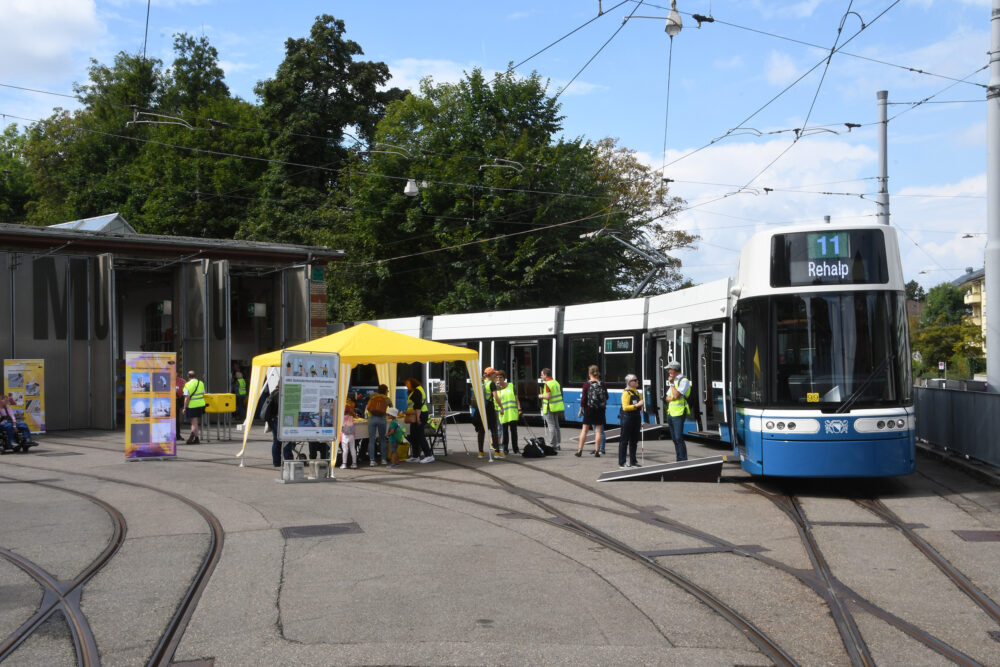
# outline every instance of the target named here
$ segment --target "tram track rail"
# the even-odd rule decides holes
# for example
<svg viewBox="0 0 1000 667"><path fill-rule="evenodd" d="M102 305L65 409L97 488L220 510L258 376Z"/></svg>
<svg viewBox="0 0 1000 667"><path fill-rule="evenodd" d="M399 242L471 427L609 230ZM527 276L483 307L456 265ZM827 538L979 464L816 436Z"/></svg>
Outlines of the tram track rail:
<svg viewBox="0 0 1000 667"><path fill-rule="evenodd" d="M201 516L208 526L209 543L207 552L150 656L146 663L148 667L166 667L170 664L199 601L221 557L224 544L224 531L221 523L215 515L205 507L180 494L145 483L74 471L61 470L66 474L135 487L166 495L190 507ZM51 472L50 469L13 462L12 465L22 468ZM87 664L100 664L99 660ZM94 655L96 658L96 642ZM0 654L0 662L4 658Z"/></svg>
<svg viewBox="0 0 1000 667"><path fill-rule="evenodd" d="M749 641L777 665L794 665L798 664L785 650L752 622L710 591L700 586L693 581L662 565L654 559L644 555L632 547L559 509L555 506L538 498L535 492L512 483L498 476L479 468L450 461L442 461L448 464L473 471L490 479L499 487L516 496L555 516L559 521L549 523L566 529L588 540L618 553L650 570L683 590L730 623Z"/></svg>
<svg viewBox="0 0 1000 667"><path fill-rule="evenodd" d="M57 611L62 613L70 632L79 665L86 667L101 664L96 641L85 615L80 607L80 594L84 585L92 578L113 558L124 542L127 531L127 523L123 514L110 504L94 495L48 482L19 479L5 475L0 475L4 479L17 483L30 484L78 496L102 508L111 517L112 531L108 543L99 555L69 582L60 582L57 578L26 558L7 549L0 547L0 555L32 577L44 589L43 597L37 611L0 644L0 662L4 661Z"/></svg>
<svg viewBox="0 0 1000 667"><path fill-rule="evenodd" d="M1000 605L979 588L913 529L881 501L877 499L855 499L854 502L884 521L901 533L961 591L967 596L996 623L1000 626Z"/></svg>
<svg viewBox="0 0 1000 667"><path fill-rule="evenodd" d="M958 665L980 665L977 660L937 637L868 600L835 577L829 567L814 534L813 527L797 497L792 494L768 492L751 483L741 483L743 487L767 499L790 518L799 533L801 542L815 568L822 567L821 573L825 586L825 591L819 591L829 606L848 655L855 665L875 664L850 611L850 606L862 610L881 620Z"/></svg>
<svg viewBox="0 0 1000 667"><path fill-rule="evenodd" d="M852 665L875 664L866 646L853 652L847 642L853 642L857 627L850 615L850 609L862 610L896 628L908 636L957 664L964 665L979 665L975 659L911 623L874 604L846 586L836 578L822 559L820 568L813 560L813 571L794 568L765 554L745 549L727 540L671 519L606 491L544 467L512 458L507 463L521 465L546 476L550 476L624 508L617 509L600 504L560 497L549 492L540 493L511 483L478 467L438 458L442 462L484 474L493 483L477 485L487 488L500 488L527 501L547 513L558 518L554 521L548 516L527 516L571 531L650 567L670 571L651 558L559 510L541 498L602 511L639 521L702 541L719 550L754 559L788 574L811 589L831 607L831 617L836 613L850 620L847 629L838 628ZM416 493L436 495L496 509L498 505L480 501L473 497L424 489L408 484L403 480L432 479L459 484L478 484L471 482L447 478L427 472L412 472L389 481L382 469L377 469L378 479L365 475L352 479L352 483L381 483ZM236 466L237 462L227 457L214 456L210 458L190 458L189 462ZM775 501L764 490L745 482L736 482L750 491ZM107 448L76 443L64 443L69 446L107 451ZM799 533L815 543L811 528L802 527ZM805 514L800 505L793 512L808 524ZM787 662L768 656L778 664L796 664L789 655ZM269 471L275 470L269 465L247 467ZM196 452L188 448L187 455Z"/></svg>

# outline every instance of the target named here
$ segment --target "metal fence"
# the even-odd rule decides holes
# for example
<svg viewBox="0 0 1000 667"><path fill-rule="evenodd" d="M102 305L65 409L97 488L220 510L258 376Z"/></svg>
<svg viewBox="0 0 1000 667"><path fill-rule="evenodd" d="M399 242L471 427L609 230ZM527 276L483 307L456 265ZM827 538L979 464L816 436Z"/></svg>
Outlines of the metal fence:
<svg viewBox="0 0 1000 667"><path fill-rule="evenodd" d="M1000 393L991 393L945 389L914 387L914 401L917 425L916 436L932 444L1000 467Z"/></svg>

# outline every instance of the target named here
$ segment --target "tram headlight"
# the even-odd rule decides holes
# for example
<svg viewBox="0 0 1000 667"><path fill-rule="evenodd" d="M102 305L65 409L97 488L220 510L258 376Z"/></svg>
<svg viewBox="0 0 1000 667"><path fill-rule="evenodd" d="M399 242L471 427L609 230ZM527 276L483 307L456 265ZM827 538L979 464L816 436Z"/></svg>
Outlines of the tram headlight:
<svg viewBox="0 0 1000 667"><path fill-rule="evenodd" d="M877 429L881 429L885 428L885 422L881 420L879 420L876 425Z"/></svg>
<svg viewBox="0 0 1000 667"><path fill-rule="evenodd" d="M906 422L902 419L898 419L896 422L897 427L900 428L904 428Z"/></svg>
<svg viewBox="0 0 1000 667"><path fill-rule="evenodd" d="M777 425L777 429L780 430L784 430L785 426L784 422L778 422Z"/></svg>
<svg viewBox="0 0 1000 667"><path fill-rule="evenodd" d="M770 430L775 428L775 424L773 421L768 421L765 425L766 429Z"/></svg>
<svg viewBox="0 0 1000 667"><path fill-rule="evenodd" d="M795 430L796 426L795 422L789 422L788 425L788 429L791 430Z"/></svg>

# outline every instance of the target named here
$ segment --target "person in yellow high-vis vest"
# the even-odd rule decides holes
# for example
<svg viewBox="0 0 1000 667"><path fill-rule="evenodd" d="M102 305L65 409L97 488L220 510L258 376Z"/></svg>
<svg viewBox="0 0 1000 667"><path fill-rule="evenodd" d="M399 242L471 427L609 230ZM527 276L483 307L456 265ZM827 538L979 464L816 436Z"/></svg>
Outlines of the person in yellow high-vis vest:
<svg viewBox="0 0 1000 667"><path fill-rule="evenodd" d="M551 369L545 368L540 372L543 384L539 396L542 402L541 412L546 425L549 440L548 444L557 450L561 450L561 432L559 420L563 415L565 409L561 385L553 378Z"/></svg>
<svg viewBox="0 0 1000 667"><path fill-rule="evenodd" d="M497 384L498 388L496 395L500 401L496 411L502 428L502 449L505 456L511 448L514 453L519 453L517 429L517 425L521 412L521 407L514 388L508 381L504 371L497 371Z"/></svg>
<svg viewBox="0 0 1000 667"><path fill-rule="evenodd" d="M680 362L673 361L666 365L668 373L668 388L666 397L668 418L670 425L671 436L675 446L676 461L682 461L687 460L686 444L684 440L684 424L686 420L686 415L691 412L688 401L691 390L691 382L682 374Z"/></svg>
<svg viewBox="0 0 1000 667"><path fill-rule="evenodd" d="M204 396L206 392L204 383L197 378L194 370L188 370L188 381L184 387L183 393L185 398L182 411L191 423L191 432L187 440L187 444L200 444L199 418L204 414L206 402Z"/></svg>

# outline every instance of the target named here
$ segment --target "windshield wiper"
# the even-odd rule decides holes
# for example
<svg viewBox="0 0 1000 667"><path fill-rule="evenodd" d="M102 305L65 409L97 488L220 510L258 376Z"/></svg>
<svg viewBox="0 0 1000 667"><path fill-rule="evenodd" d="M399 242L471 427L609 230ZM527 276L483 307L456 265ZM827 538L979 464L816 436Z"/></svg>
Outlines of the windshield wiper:
<svg viewBox="0 0 1000 667"><path fill-rule="evenodd" d="M895 355L890 352L872 371L867 377L852 393L834 412L839 413L847 412L871 384L876 376L892 361Z"/></svg>

